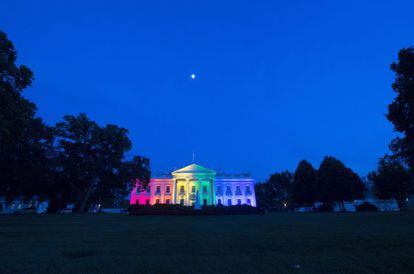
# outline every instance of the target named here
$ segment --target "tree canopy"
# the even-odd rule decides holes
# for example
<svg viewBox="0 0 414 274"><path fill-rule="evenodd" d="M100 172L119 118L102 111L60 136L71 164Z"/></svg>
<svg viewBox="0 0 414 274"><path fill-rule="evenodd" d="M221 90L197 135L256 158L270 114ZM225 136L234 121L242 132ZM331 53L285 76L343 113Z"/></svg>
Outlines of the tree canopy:
<svg viewBox="0 0 414 274"><path fill-rule="evenodd" d="M398 157L397 157L387 155L380 159L377 170L370 173L368 177L373 183L376 196L381 199L396 199L400 208L400 209L404 209L406 204L406 199L408 195L413 193L414 191L412 184L412 179L409 172L408 168L404 165Z"/></svg>
<svg viewBox="0 0 414 274"><path fill-rule="evenodd" d="M139 157L135 157L131 162L125 161L125 153L130 150L132 145L127 135L128 131L115 125L99 126L96 122L92 121L84 114L80 114L76 116L68 115L64 117L62 122L56 124L56 130L58 157L59 164L66 177L67 182L70 186L71 190L76 198L74 202L78 211L83 212L87 209L88 204L92 201L98 202L99 200L109 196L125 195L130 188L125 184L132 179L141 176L139 172L148 167L149 163Z"/></svg>
<svg viewBox="0 0 414 274"><path fill-rule="evenodd" d="M91 120L85 114L73 115L67 115L53 127L45 125L41 119L36 116L36 105L23 97L23 91L32 84L33 74L25 65L16 65L17 53L12 43L3 32L0 32L0 195L10 201L17 198L30 198L35 196L39 199L50 199L49 211L54 211L65 206L69 203L74 203L78 212L84 212L92 202L98 202L109 197L114 198L125 198L126 194L131 188L137 178L144 182L148 182L150 174L148 159L137 156L128 161L125 156L132 146L126 129L110 124L102 126Z"/></svg>
<svg viewBox="0 0 414 274"><path fill-rule="evenodd" d="M256 185L255 189L258 206L268 210L284 210L290 205L293 176L289 171L284 171L280 173L276 173L272 174L266 182Z"/></svg>
<svg viewBox="0 0 414 274"><path fill-rule="evenodd" d="M293 177L292 195L292 199L295 204L303 206L310 205L314 206L314 204L317 199L317 193L316 189L318 172L310 163L303 159L298 165Z"/></svg>
<svg viewBox="0 0 414 274"><path fill-rule="evenodd" d="M394 125L394 130L402 134L402 136L394 140L391 144L391 148L395 155L402 158L407 163L412 171L414 167L414 47L403 49L401 49L398 55L398 61L391 64L391 69L395 74L395 80L391 87L397 95L388 107L387 119Z"/></svg>
<svg viewBox="0 0 414 274"><path fill-rule="evenodd" d="M7 200L11 200L17 196L28 197L40 190L36 186L46 181L48 177L48 161L53 140L53 136L51 128L46 126L41 119L35 116L37 110L34 104L22 96L23 91L32 84L33 74L28 68L23 65L16 65L17 53L11 41L7 38L6 34L0 31L0 196L6 197Z"/></svg>
<svg viewBox="0 0 414 274"><path fill-rule="evenodd" d="M398 61L391 64L391 69L395 74L395 80L391 87L397 95L388 107L387 119L394 125L394 130L400 133L400 136L391 141L390 145L391 155L386 155L380 159L377 170L369 174L369 178L373 182L376 195L380 198L396 198L401 210L405 208L405 199L410 195L414 193L414 47L400 49L398 56Z"/></svg>
<svg viewBox="0 0 414 274"><path fill-rule="evenodd" d="M333 157L328 156L325 157L320 166L318 172L318 176L317 191L319 200L329 204L335 202L339 203L341 210L345 210L344 205L344 201L351 201L355 199L362 198L364 195L365 187L359 176L341 162Z"/></svg>

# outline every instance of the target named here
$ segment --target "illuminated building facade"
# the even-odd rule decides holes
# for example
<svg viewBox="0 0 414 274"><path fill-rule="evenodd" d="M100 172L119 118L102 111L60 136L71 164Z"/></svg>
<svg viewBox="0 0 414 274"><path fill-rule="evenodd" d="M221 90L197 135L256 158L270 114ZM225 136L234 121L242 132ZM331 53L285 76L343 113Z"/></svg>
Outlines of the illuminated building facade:
<svg viewBox="0 0 414 274"><path fill-rule="evenodd" d="M256 206L256 201L254 189L254 179L238 176L217 176L216 172L196 164L192 164L171 173L172 176L168 178L152 178L145 190L138 181L131 194L130 204L152 205L157 204L180 204L184 206L221 205L227 206L232 205L247 205Z"/></svg>

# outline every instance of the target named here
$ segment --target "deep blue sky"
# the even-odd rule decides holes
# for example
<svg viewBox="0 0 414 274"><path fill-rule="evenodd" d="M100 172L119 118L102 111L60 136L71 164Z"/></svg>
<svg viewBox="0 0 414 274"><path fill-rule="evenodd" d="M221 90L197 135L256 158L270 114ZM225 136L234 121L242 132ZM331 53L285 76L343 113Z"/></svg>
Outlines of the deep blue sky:
<svg viewBox="0 0 414 274"><path fill-rule="evenodd" d="M7 33L19 52L18 62L28 65L35 73L35 83L25 94L39 106L39 114L50 125L60 120L64 114L86 113L101 124L113 123L129 128L134 147L130 154L140 154L150 158L154 174L191 163L192 151L196 151L196 162L214 169L229 172L250 172L260 181L271 173L287 169L293 170L301 159L307 159L317 167L325 154L335 156L362 175L375 167L378 158L387 151L387 145L395 134L385 117L386 107L394 96L390 86L394 77L388 66L396 59L399 48L414 45L414 1L160 1L0 1L0 29ZM196 81L189 78L192 72L197 75Z"/></svg>

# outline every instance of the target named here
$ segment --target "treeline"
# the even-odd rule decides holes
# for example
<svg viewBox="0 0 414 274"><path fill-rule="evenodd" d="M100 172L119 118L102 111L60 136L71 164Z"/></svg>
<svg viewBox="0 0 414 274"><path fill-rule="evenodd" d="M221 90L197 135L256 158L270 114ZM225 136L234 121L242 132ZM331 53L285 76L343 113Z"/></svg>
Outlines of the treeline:
<svg viewBox="0 0 414 274"><path fill-rule="evenodd" d="M25 66L16 64L17 53L11 41L7 38L6 34L0 31L0 196L8 201L19 199L27 200L35 197L39 200L49 200L49 211L54 212L70 203L74 204L76 212L85 212L92 203L103 203L109 199L123 201L136 177L146 182L150 178L149 160L137 155L128 161L125 156L132 146L127 130L119 126L110 124L102 126L88 118L86 114L72 115L65 115L62 121L53 126L46 125L41 118L36 116L37 109L34 103L23 97L24 90L32 84L33 74L31 70Z"/></svg>
<svg viewBox="0 0 414 274"><path fill-rule="evenodd" d="M16 64L17 53L12 43L4 33L0 31L0 197L7 200L36 198L50 201L49 211L54 212L70 203L74 203L76 212L85 212L92 203L104 203L108 200L123 201L136 177L147 183L150 177L149 160L138 155L129 160L125 156L132 146L127 130L116 125L99 125L84 114L64 116L62 121L52 126L46 124L36 115L37 109L35 104L23 97L24 90L32 84L33 72L25 66ZM379 199L396 199L401 210L406 208L408 199L414 192L414 47L399 51L398 60L390 66L396 76L392 87L397 96L388 107L387 117L400 136L390 142L390 152L379 160L377 169L369 173L367 177L374 187L374 192ZM301 161L293 174L287 171L273 174L265 183L255 185L258 205L269 210L281 210L304 206L315 207L317 201L329 206L336 202L343 211L345 202L364 197L365 186L358 175L340 161L332 157L325 157L318 170L306 161Z"/></svg>
<svg viewBox="0 0 414 274"><path fill-rule="evenodd" d="M387 118L393 125L395 130L400 136L392 140L389 146L390 152L379 159L377 170L368 173L367 180L373 187L374 194L380 199L395 199L401 211L407 209L407 202L414 193L414 47L399 50L398 61L391 64L391 69L395 74L395 80L391 87L397 95L388 107ZM288 171L273 174L266 182L256 185L256 193L258 205L268 210L285 210L305 206L311 206L315 209L315 201L324 203L324 207L331 207L335 202L344 211L344 202L364 198L365 186L358 175L338 160L332 157L325 157L317 171L306 161L301 161L293 175Z"/></svg>
<svg viewBox="0 0 414 274"><path fill-rule="evenodd" d="M319 168L315 169L310 163L304 160L299 163L296 170L293 174L288 171L272 174L266 182L256 185L255 189L258 206L264 209L272 211L278 211L291 210L300 207L311 207L316 211L316 202L322 202L326 206L332 206L333 203L338 203L340 210L345 211L344 202L364 198L365 185L357 174L347 167L341 161L329 156L324 158Z"/></svg>

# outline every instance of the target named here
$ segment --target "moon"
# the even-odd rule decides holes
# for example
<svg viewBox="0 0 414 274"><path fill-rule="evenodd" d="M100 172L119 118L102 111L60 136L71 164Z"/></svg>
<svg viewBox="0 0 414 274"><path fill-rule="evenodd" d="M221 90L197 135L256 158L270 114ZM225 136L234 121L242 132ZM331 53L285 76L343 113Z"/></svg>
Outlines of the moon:
<svg viewBox="0 0 414 274"><path fill-rule="evenodd" d="M196 77L197 76L193 73L193 75L192 73L190 77L192 77L190 78L194 80Z"/></svg>

